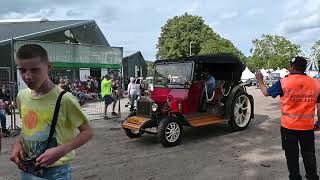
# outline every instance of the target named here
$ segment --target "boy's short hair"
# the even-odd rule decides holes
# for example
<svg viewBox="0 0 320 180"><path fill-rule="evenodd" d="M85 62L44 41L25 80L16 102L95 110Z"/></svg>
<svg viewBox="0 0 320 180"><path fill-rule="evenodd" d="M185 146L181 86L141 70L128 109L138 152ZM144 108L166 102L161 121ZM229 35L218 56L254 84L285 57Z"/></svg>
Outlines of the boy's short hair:
<svg viewBox="0 0 320 180"><path fill-rule="evenodd" d="M293 58L290 62L290 63L294 68L294 69L299 71L304 72L306 71L307 63L306 59L303 57L301 56L297 56Z"/></svg>
<svg viewBox="0 0 320 180"><path fill-rule="evenodd" d="M49 60L47 52L42 46L35 44L26 44L22 46L18 49L16 56L19 60L32 59L30 58L40 57L42 63L43 62L49 62Z"/></svg>

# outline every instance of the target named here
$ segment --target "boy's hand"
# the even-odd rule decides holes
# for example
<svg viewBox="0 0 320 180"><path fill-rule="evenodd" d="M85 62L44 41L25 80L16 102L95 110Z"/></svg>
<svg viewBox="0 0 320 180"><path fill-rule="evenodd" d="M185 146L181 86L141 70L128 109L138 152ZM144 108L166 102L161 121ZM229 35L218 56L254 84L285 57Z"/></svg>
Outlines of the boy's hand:
<svg viewBox="0 0 320 180"><path fill-rule="evenodd" d="M36 159L36 166L45 167L46 167L53 164L66 154L67 154L68 150L67 151L67 146L63 145L61 146L60 146L48 149L41 155Z"/></svg>
<svg viewBox="0 0 320 180"><path fill-rule="evenodd" d="M10 160L16 164L19 168L20 169L24 171L26 171L26 168L22 161L23 161L24 157L24 152L21 144L19 143L21 142L16 142L13 146L12 151L10 156Z"/></svg>
<svg viewBox="0 0 320 180"><path fill-rule="evenodd" d="M41 155L36 159L36 166L45 167L46 167L54 163L60 159L62 157L72 150L77 148L81 146L87 142L88 140L92 138L92 131L90 125L87 123L83 123L83 124L78 127L78 128L80 132L77 136L72 142L68 144L60 145L60 146L48 149Z"/></svg>

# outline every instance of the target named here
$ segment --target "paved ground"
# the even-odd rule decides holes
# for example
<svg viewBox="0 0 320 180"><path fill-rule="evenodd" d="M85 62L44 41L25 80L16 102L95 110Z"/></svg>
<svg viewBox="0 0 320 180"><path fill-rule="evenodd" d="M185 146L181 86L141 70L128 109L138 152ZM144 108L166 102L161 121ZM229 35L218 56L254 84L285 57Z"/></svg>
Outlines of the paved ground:
<svg viewBox="0 0 320 180"><path fill-rule="evenodd" d="M170 148L163 148L158 142L156 137L151 135L145 135L138 139L130 139L126 137L119 123L122 119L106 120L93 120L91 123L94 128L95 137L88 144L78 149L76 158L73 162L73 179L114 180L142 180L175 179L189 180L202 179L206 180L219 179L287 179L288 174L286 167L284 154L281 148L279 132L280 119L279 100L270 98L263 97L257 89L251 88L247 90L255 97L255 118L250 125L245 131L237 132L232 132L226 124L217 125L198 128L185 128L185 134L181 145ZM9 162L9 150L14 138L5 138L3 143L4 148L0 156L0 179L18 179L18 171L13 163ZM320 164L319 149L320 145L319 140L320 134L317 132L316 141L316 152L318 164ZM301 169L302 175L305 175L301 161ZM123 111L128 111L124 107Z"/></svg>

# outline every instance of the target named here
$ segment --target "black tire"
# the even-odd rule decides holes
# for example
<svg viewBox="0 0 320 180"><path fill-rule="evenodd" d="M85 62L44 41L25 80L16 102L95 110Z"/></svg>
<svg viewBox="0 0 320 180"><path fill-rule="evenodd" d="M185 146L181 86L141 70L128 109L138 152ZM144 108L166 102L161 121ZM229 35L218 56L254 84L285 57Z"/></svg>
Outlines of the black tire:
<svg viewBox="0 0 320 180"><path fill-rule="evenodd" d="M232 101L231 108L230 119L228 122L229 125L233 131L238 131L243 130L247 128L251 120L251 116L253 103L250 100L250 98L248 94L244 91L239 90L241 91L237 92Z"/></svg>
<svg viewBox="0 0 320 180"><path fill-rule="evenodd" d="M138 131L140 132L135 132L132 130L124 128L124 130L126 134L129 138L136 138L141 137L142 133L143 132Z"/></svg>
<svg viewBox="0 0 320 180"><path fill-rule="evenodd" d="M170 147L178 145L181 141L182 136L183 132L183 127L181 123L175 118L171 117L167 117L167 118L162 119L158 127L158 137L161 144L165 147ZM170 137L166 136L166 132L168 132L168 127L169 129L171 125L175 127L173 128L180 132L177 134L171 134L171 137L174 137L170 140L167 139Z"/></svg>
<svg viewBox="0 0 320 180"><path fill-rule="evenodd" d="M125 128L123 128L126 134L129 138L136 138L140 137L143 133L140 131L136 132L132 130ZM136 112L131 112L125 119L125 120L130 117L133 116L137 115L136 114Z"/></svg>

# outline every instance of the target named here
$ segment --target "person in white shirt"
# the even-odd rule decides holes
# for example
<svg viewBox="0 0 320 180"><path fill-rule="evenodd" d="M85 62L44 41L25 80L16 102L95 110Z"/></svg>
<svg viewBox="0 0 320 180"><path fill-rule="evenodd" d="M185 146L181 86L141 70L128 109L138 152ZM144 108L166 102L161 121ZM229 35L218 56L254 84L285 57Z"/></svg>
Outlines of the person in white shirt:
<svg viewBox="0 0 320 180"><path fill-rule="evenodd" d="M135 79L133 78L132 77L131 81L128 86L128 93L131 104L131 106L130 110L133 111L134 109L134 101L136 100L140 93L139 86L135 83Z"/></svg>

